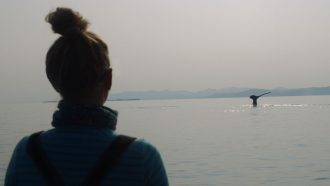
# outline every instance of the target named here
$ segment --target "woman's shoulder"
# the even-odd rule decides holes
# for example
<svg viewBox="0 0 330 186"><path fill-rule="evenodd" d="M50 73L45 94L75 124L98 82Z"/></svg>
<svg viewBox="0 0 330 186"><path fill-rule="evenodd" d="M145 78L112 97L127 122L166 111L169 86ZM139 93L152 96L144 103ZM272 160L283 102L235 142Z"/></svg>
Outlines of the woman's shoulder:
<svg viewBox="0 0 330 186"><path fill-rule="evenodd" d="M28 136L25 136L19 140L20 141L16 144L15 151L18 152L23 151L21 150L25 151L30 135L26 135Z"/></svg>
<svg viewBox="0 0 330 186"><path fill-rule="evenodd" d="M138 153L140 153L142 167L144 176L146 179L148 183L148 185L152 185L169 186L166 171L160 154L157 148L151 143L144 139L136 139L131 145L130 149L132 149Z"/></svg>

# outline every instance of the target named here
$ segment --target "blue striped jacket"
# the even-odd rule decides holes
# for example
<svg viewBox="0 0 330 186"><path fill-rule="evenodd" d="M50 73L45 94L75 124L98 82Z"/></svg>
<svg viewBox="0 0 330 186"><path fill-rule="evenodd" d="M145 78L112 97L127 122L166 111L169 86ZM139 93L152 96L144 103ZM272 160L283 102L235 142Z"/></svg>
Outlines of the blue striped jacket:
<svg viewBox="0 0 330 186"><path fill-rule="evenodd" d="M41 145L47 156L60 174L66 185L73 186L81 184L89 173L91 169L97 161L100 155L109 145L117 135L113 130L106 128L96 128L84 126L80 127L71 126L69 127L60 127L48 130L41 135ZM165 186L169 185L166 173L160 154L154 146L142 139L137 139L130 145L123 155L118 165L107 174L106 178L102 181L101 185L118 186ZM34 164L32 160L27 153L26 148L29 137L25 137L17 144L8 167L5 182L5 186L14 186L18 185L31 186L45 185L44 181Z"/></svg>

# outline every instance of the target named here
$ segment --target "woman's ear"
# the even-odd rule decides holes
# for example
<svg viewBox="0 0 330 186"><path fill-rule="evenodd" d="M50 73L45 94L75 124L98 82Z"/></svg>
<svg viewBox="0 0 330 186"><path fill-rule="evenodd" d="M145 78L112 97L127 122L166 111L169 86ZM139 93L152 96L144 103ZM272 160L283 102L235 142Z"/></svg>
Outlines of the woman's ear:
<svg viewBox="0 0 330 186"><path fill-rule="evenodd" d="M106 70L105 75L105 85L108 90L110 90L112 85L112 69L110 68Z"/></svg>

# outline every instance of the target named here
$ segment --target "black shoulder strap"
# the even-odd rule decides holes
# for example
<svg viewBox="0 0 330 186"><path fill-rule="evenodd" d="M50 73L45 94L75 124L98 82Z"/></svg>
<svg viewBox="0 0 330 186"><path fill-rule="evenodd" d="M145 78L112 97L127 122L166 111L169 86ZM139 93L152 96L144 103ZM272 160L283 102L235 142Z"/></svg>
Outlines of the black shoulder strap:
<svg viewBox="0 0 330 186"><path fill-rule="evenodd" d="M39 172L42 176L47 185L52 186L64 185L64 183L61 177L49 160L46 155L42 149L40 139L40 134L44 131L40 131L31 135L29 138L27 146L27 151L30 156L32 159Z"/></svg>
<svg viewBox="0 0 330 186"><path fill-rule="evenodd" d="M102 180L112 168L116 166L120 159L122 155L127 148L136 138L131 137L123 135L118 135L102 155L94 167L85 181L82 185L85 186L93 186L100 185L100 184Z"/></svg>
<svg viewBox="0 0 330 186"><path fill-rule="evenodd" d="M106 175L119 161L122 155L127 148L136 138L131 137L122 135L118 135L102 155L88 176L88 177L82 185L85 186L95 186L100 184L102 180ZM63 186L64 182L62 178L55 168L51 163L44 152L41 147L40 136L43 131L32 134L29 138L27 146L27 151L37 168L39 172L42 176L48 186Z"/></svg>

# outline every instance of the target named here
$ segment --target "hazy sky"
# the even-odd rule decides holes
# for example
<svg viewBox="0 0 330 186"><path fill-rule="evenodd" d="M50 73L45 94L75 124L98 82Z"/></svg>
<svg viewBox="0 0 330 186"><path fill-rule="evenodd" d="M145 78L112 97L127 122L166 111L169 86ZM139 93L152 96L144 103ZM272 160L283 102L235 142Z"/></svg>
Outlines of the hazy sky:
<svg viewBox="0 0 330 186"><path fill-rule="evenodd" d="M107 42L110 48L110 56L115 73L113 91L117 92L129 90L199 90L208 88L243 87L269 88L280 87L297 87L326 86L330 85L330 0L324 0L102 0L87 1L79 0L73 1L65 0L61 1L49 0L0 0L0 22L1 26L0 43L0 102L5 102L9 100L44 100L57 96L46 78L44 60L46 52L51 44L58 36L52 33L50 27L44 20L45 15L51 10L59 6L70 7L78 11L91 22L91 29Z"/></svg>

